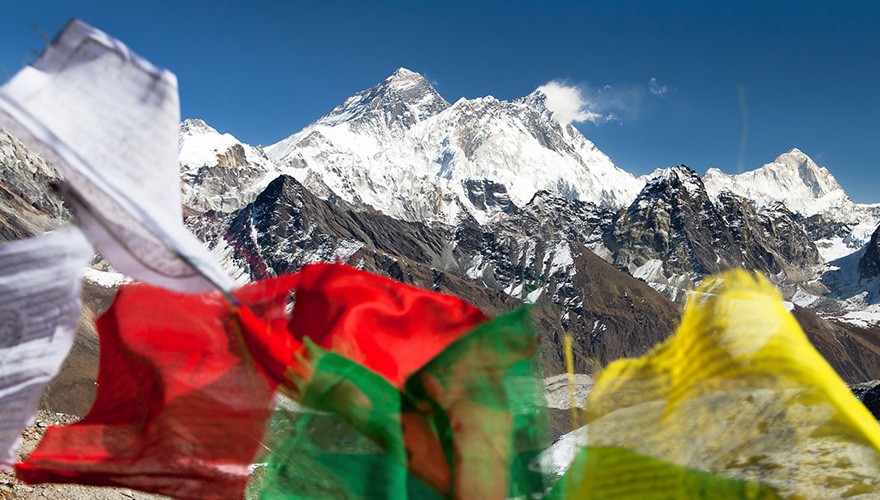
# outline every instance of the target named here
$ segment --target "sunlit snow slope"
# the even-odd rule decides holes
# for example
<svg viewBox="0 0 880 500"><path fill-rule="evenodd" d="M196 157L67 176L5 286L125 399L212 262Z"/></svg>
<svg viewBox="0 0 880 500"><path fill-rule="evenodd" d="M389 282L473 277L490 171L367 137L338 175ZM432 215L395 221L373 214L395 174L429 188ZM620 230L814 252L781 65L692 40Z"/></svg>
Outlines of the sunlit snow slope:
<svg viewBox="0 0 880 500"><path fill-rule="evenodd" d="M420 74L401 68L377 86L358 93L313 124L265 150L280 169L324 196L335 195L348 202L368 206L403 220L454 223L466 212L483 223L507 208L525 206L540 189L575 199L621 209L634 199L641 185L631 174L623 171L572 126L558 124L544 105L544 95L537 91L517 101L500 101L490 96L448 104Z"/></svg>

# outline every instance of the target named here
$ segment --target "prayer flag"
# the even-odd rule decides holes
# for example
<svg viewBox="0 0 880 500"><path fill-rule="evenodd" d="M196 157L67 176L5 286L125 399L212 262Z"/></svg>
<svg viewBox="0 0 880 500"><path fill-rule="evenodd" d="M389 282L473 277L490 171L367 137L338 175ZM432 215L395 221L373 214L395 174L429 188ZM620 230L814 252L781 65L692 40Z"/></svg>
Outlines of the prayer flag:
<svg viewBox="0 0 880 500"><path fill-rule="evenodd" d="M92 256L93 250L80 232L71 226L33 238L0 244L0 469L9 469L15 461L22 430L33 421L41 393L50 380L55 376L73 344L81 311L80 296L82 271Z"/></svg>
<svg viewBox="0 0 880 500"><path fill-rule="evenodd" d="M339 354L328 352L308 341L296 383L300 404L322 413L301 413L275 422L275 433L281 436L273 448L266 476L258 479L263 498L429 499L434 498L526 498L545 492L544 478L530 463L547 444L548 422L544 405L535 336L526 308L479 325L444 349L429 362L409 376L401 389L366 367ZM418 344L419 336L410 341Z"/></svg>
<svg viewBox="0 0 880 500"><path fill-rule="evenodd" d="M0 125L55 167L63 175L62 194L77 216L78 224L94 245L115 268L137 279L175 290L191 292L230 288L232 282L209 252L183 225L177 152L178 144L179 110L177 82L173 73L157 68L133 52L121 42L78 20L72 20L46 48L37 61L22 70L0 88Z"/></svg>
<svg viewBox="0 0 880 500"><path fill-rule="evenodd" d="M296 296L289 331L298 339L308 338L318 346L349 359L381 375L399 388L409 376L431 360L453 342L490 318L476 307L456 297L410 286L388 278L364 272L339 264L314 264L306 266L298 273L299 281L295 287Z"/></svg>
<svg viewBox="0 0 880 500"><path fill-rule="evenodd" d="M74 424L49 428L33 453L22 463L16 465L18 478L30 483L53 482L127 487L182 498L228 498L241 496L273 405L274 386L252 363L243 342L234 307L219 291L205 294L182 294L140 283L121 286L111 307L98 320L100 355L96 401L86 417Z"/></svg>
<svg viewBox="0 0 880 500"><path fill-rule="evenodd" d="M428 291L340 264L308 264L296 273L249 284L232 293L243 303L262 303L241 312L248 344L253 354L279 383L292 388L290 372L299 370L298 355L304 351L303 342L306 337L318 347L346 357L382 376L399 388L408 377L453 342L489 318L476 307L454 296ZM285 304L292 302L292 313L285 312ZM270 304L274 314L266 311Z"/></svg>
<svg viewBox="0 0 880 500"><path fill-rule="evenodd" d="M281 382L289 392L297 393L296 379L309 370L306 342L342 352L376 372L372 375L396 393L398 384L463 335L487 319L477 308L453 297L412 287L339 264L306 265L301 272L248 284L226 296L219 292L191 295L172 292L144 284L122 285L111 308L97 321L101 346L97 400L84 420L68 426L50 428L35 451L17 467L19 477L28 482L64 482L122 486L184 498L214 498L236 496L243 488L270 412L274 387Z"/></svg>
<svg viewBox="0 0 880 500"><path fill-rule="evenodd" d="M581 454L607 457L601 460L583 458L569 469L561 486L570 498L604 498L612 494L620 498L641 498L650 483L670 498L686 498L700 487L725 481L727 491L751 491L750 497L772 497L776 493L785 498L836 498L880 495L880 425L812 346L791 314L786 310L777 291L764 279L739 270L706 280L689 299L677 334L639 359L614 361L600 374L587 400L587 449ZM625 474L628 479L623 485L608 480Z"/></svg>

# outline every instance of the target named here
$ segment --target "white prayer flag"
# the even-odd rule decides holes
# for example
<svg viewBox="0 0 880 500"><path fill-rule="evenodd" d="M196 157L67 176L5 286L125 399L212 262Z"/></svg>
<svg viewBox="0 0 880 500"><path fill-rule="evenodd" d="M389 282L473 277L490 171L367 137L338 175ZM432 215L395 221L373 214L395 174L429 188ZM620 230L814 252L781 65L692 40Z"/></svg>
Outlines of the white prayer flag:
<svg viewBox="0 0 880 500"><path fill-rule="evenodd" d="M161 70L132 52L120 42L78 20L70 22L33 65L24 68L0 89L0 125L49 161L63 175L62 194L77 216L81 229L115 268L137 279L178 291L193 292L231 288L232 281L203 245L183 226L178 161L179 102L176 77L166 70Z"/></svg>
<svg viewBox="0 0 880 500"><path fill-rule="evenodd" d="M0 245L0 469L11 468L15 460L22 430L33 421L41 393L50 380L55 376L73 344L81 310L80 299L82 271L93 255L93 249L79 230L69 226L52 233Z"/></svg>

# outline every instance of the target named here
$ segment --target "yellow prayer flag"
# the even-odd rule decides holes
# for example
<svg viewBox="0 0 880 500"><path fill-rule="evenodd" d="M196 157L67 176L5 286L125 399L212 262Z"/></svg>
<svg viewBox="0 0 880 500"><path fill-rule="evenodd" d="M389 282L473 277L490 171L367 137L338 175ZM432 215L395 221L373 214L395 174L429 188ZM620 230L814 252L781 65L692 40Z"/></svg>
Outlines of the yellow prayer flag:
<svg viewBox="0 0 880 500"><path fill-rule="evenodd" d="M677 334L639 359L614 361L597 379L587 403L588 449L620 449L660 461L644 461L645 467L628 470L632 484L637 484L640 475L647 480L658 473L656 463L665 463L683 470L765 486L788 498L836 498L880 495L880 425L809 342L793 316L785 309L780 295L764 278L741 271L732 271L706 280L689 299ZM577 469L577 461L564 479L566 495L575 498L602 496L592 478L614 475L621 461L579 460L593 469L587 474ZM681 496L671 491L665 496L675 498Z"/></svg>

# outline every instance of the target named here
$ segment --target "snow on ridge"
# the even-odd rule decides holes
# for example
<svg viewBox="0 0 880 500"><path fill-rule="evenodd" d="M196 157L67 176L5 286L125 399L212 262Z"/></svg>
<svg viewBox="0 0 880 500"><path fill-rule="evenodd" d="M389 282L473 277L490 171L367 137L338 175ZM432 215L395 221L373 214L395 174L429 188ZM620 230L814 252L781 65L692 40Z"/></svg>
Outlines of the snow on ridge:
<svg viewBox="0 0 880 500"><path fill-rule="evenodd" d="M252 200L272 180L279 175L279 171L261 148L251 146L240 141L231 134L219 132L200 119L187 119L181 123L178 141L178 161L181 177L182 202L189 208L200 212L208 210L230 211L239 208Z"/></svg>
<svg viewBox="0 0 880 500"><path fill-rule="evenodd" d="M259 149L241 142L231 134L219 132L201 119L188 119L181 122L178 146L178 161L181 166L182 170L189 170L207 166L213 166L217 164L218 156L227 153L232 146L241 145L244 150L247 162L268 167L272 164Z"/></svg>
<svg viewBox="0 0 880 500"><path fill-rule="evenodd" d="M758 209L763 208L777 202L783 202L789 210L807 216L828 212L848 211L854 204L834 177L825 167L820 167L807 155L798 149L794 148L778 157L774 161L754 170L738 174L727 174L716 168L710 168L703 177L703 181L710 195L714 198L725 189L753 201Z"/></svg>
<svg viewBox="0 0 880 500"><path fill-rule="evenodd" d="M463 208L481 223L490 220L500 209L485 205L481 197L488 195L471 191L464 185L473 180L490 180L507 193L488 193L508 197L514 206L524 207L538 191L544 190L607 207L620 208L628 206L642 186L631 174L620 169L571 125L563 126L553 121L537 96L533 95L514 101L502 101L490 96L473 99L460 99L450 106L418 73L400 68L396 73L374 88L360 92L302 131L266 148L267 155L282 169L308 185L308 178L320 179L330 191L349 203L370 206L393 217L413 221L454 223ZM390 111L405 114L401 119L387 116Z"/></svg>
<svg viewBox="0 0 880 500"><path fill-rule="evenodd" d="M403 67L400 67L384 81L396 88L405 88L417 85L426 81L422 75Z"/></svg>

